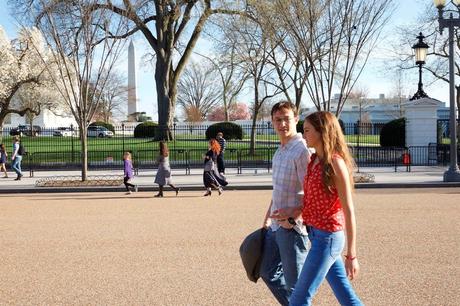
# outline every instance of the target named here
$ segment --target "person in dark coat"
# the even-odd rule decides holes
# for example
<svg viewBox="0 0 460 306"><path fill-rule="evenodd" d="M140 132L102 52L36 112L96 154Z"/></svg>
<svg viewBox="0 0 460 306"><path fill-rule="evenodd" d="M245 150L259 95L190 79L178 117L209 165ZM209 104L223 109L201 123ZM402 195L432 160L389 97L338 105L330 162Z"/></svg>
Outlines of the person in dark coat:
<svg viewBox="0 0 460 306"><path fill-rule="evenodd" d="M208 150L204 157L204 163L203 182L206 188L206 192L203 196L210 196L212 192L211 193L212 188L216 189L220 196L223 192L222 186L226 186L228 184L224 177L220 175L220 174L216 172L216 163L217 157L220 152L220 145L216 139L211 139L209 142Z"/></svg>
<svg viewBox="0 0 460 306"><path fill-rule="evenodd" d="M220 175L221 173L222 177L225 173L225 170L224 155L226 147L226 141L224 137L222 132L218 132L216 138L220 146L220 152L217 156L217 168Z"/></svg>

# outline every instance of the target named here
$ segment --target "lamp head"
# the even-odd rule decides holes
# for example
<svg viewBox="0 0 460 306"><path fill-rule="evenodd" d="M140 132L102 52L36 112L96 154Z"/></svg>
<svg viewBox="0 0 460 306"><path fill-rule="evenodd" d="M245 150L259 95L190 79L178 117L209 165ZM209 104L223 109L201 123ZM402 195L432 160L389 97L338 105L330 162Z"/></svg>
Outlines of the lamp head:
<svg viewBox="0 0 460 306"><path fill-rule="evenodd" d="M436 8L441 9L445 7L446 3L446 1L444 0L433 0L435 7L438 7Z"/></svg>
<svg viewBox="0 0 460 306"><path fill-rule="evenodd" d="M417 36L418 40L418 42L414 45L411 47L415 50L415 54L416 64L424 64L426 59L427 53L427 51L429 47L423 40L425 37L420 31L419 36Z"/></svg>

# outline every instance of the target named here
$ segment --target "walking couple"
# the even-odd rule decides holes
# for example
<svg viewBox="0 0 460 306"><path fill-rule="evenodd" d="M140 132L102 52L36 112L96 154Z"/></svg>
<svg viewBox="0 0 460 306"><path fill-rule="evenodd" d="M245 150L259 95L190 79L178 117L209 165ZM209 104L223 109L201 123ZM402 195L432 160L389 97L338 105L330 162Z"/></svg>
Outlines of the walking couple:
<svg viewBox="0 0 460 306"><path fill-rule="evenodd" d="M341 305L363 305L354 291L348 278L352 279L357 276L359 269L356 250L356 226L352 195L352 158L350 154L337 118L329 112L316 112L306 117L303 127L303 136L295 131L299 119L295 105L289 102L279 102L273 106L271 113L272 122L281 143L273 158L273 188L272 199L262 225L268 229L265 234L263 254L260 269L260 275L277 300L282 305L311 305L313 298L322 282L326 279ZM345 262L342 257L345 241L347 246ZM316 152L311 155L306 144ZM307 237L312 245L307 249Z"/></svg>

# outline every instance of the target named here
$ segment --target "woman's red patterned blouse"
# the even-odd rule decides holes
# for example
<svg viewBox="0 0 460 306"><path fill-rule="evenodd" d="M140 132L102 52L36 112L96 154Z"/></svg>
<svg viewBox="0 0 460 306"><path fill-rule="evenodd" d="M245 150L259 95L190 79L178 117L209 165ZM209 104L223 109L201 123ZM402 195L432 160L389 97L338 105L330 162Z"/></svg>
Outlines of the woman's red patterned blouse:
<svg viewBox="0 0 460 306"><path fill-rule="evenodd" d="M302 214L305 225L306 224L325 231L332 232L343 230L345 222L342 206L336 188L332 187L330 193L327 192L322 181L322 165L320 162L314 164L317 155L313 154L307 168L307 174L304 180L304 205ZM334 158L342 158L338 155L334 155Z"/></svg>

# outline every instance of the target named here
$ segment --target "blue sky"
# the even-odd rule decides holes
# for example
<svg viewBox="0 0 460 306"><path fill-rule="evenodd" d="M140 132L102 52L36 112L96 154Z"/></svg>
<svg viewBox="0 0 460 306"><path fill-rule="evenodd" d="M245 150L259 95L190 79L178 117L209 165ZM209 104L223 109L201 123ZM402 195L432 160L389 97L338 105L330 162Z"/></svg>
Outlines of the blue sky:
<svg viewBox="0 0 460 306"><path fill-rule="evenodd" d="M137 81L138 83L138 111L144 111L156 121L157 115L156 99L153 68L149 67L142 62L141 58L149 49L145 41L141 36L137 36L134 41L136 46L136 58L138 69ZM374 98L381 94L390 95L394 86L392 79L394 76L385 72L384 65L384 54L374 53L369 63L363 76L359 82L360 86L367 89L369 98ZM386 31L389 37L394 26L401 25L406 25L410 27L416 24L416 18L423 10L424 3L432 3L432 0L399 0L397 9ZM6 31L10 38L14 38L18 28L14 19L10 15L9 10L6 4L7 0L0 0L0 24ZM425 85L425 91L432 97L448 103L448 87L446 83L440 82L436 82L430 86ZM414 94L417 90L417 70L413 69L413 79L407 81L407 92L404 94ZM127 60L119 63L118 68L121 72L127 71ZM414 36L414 44L416 39Z"/></svg>

